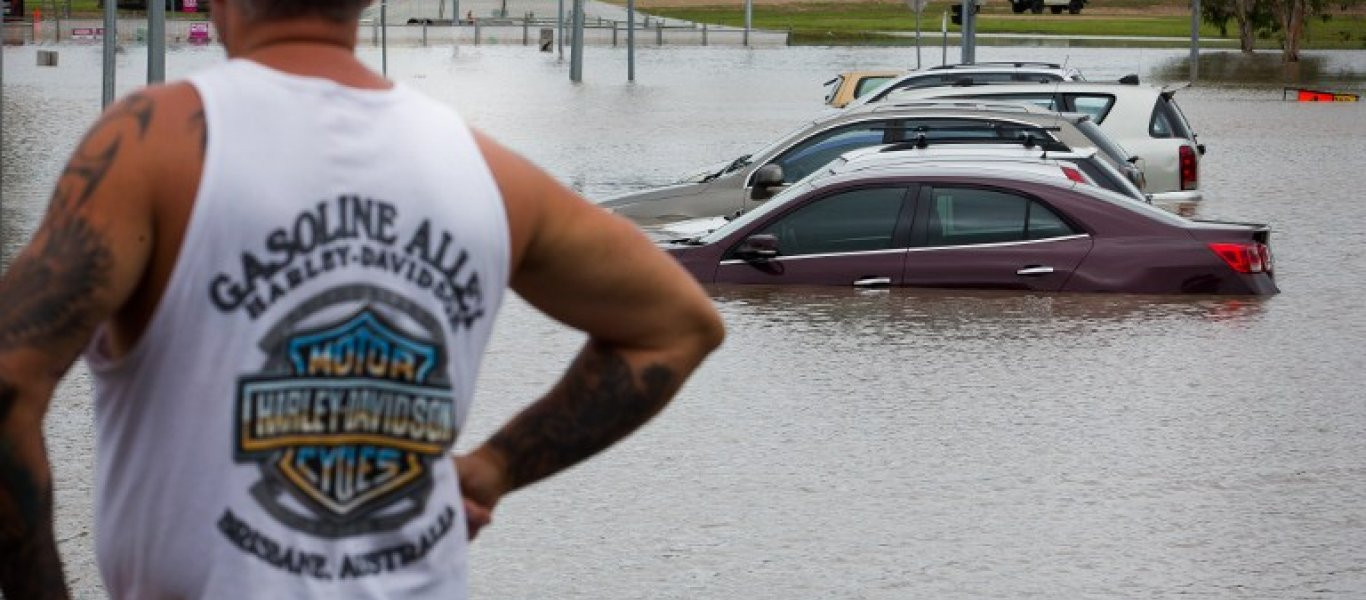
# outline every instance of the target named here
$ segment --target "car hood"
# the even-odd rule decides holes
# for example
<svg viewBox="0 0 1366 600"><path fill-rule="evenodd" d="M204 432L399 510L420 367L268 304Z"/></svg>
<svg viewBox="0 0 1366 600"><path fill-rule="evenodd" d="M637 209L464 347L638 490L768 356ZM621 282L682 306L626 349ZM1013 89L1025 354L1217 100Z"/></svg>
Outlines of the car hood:
<svg viewBox="0 0 1366 600"><path fill-rule="evenodd" d="M603 200L598 204L605 208L615 208L643 202L657 201L698 194L707 187L708 183L681 183L642 190L620 195Z"/></svg>
<svg viewBox="0 0 1366 600"><path fill-rule="evenodd" d="M661 225L656 228L661 234L667 235L669 239L678 238L696 238L707 234L719 228L727 223L729 219L718 217L707 217L683 220Z"/></svg>
<svg viewBox="0 0 1366 600"><path fill-rule="evenodd" d="M682 177L675 183L679 184L692 183L704 183L712 179L721 174L723 170L733 164L733 161L723 161L717 163L705 166L695 170Z"/></svg>

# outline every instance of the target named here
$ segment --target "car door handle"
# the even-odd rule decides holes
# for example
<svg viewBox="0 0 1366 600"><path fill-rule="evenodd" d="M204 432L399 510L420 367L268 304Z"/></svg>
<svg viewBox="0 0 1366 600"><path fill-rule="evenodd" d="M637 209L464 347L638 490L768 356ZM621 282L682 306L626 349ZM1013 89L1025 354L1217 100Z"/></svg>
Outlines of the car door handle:
<svg viewBox="0 0 1366 600"><path fill-rule="evenodd" d="M1018 270L1016 275L1027 276L1037 276L1051 274L1055 271L1051 266L1029 266Z"/></svg>
<svg viewBox="0 0 1366 600"><path fill-rule="evenodd" d="M887 286L891 284L891 277L865 277L854 281L853 284L856 287L870 287Z"/></svg>

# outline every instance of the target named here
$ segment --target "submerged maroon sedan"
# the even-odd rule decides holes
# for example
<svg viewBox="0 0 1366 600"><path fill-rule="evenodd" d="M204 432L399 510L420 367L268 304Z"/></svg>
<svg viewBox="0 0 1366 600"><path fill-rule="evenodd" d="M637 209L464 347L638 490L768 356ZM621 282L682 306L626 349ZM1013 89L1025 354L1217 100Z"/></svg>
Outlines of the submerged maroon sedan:
<svg viewBox="0 0 1366 600"><path fill-rule="evenodd" d="M1044 164L898 164L893 160L871 160L865 164L847 163L840 168L799 182L764 204L703 236L664 242L662 246L703 283L848 285L864 287L892 286L1090 292L1237 294L1276 294L1267 226L1190 220L1096 187L1056 166Z"/></svg>

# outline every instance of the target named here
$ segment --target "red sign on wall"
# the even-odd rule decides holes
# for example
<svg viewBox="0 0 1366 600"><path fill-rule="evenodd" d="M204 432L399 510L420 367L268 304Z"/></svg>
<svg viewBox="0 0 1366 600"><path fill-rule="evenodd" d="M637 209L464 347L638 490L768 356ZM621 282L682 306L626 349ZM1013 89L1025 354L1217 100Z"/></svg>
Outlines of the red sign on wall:
<svg viewBox="0 0 1366 600"><path fill-rule="evenodd" d="M209 22L194 22L189 25L189 31L188 40L192 43L207 43L210 41L209 30Z"/></svg>

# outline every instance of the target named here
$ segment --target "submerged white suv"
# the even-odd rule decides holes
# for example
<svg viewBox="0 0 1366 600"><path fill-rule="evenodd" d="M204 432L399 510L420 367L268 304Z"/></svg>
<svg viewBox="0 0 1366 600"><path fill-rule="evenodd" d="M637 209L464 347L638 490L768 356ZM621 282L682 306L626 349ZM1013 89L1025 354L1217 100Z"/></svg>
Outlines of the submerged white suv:
<svg viewBox="0 0 1366 600"><path fill-rule="evenodd" d="M1129 83L1100 83L1063 81L1049 84L1021 84L1007 83L901 90L886 96L886 102L917 100L968 99L1029 103L1051 110L1088 114L1100 128L1137 158L1146 180L1144 191L1152 195L1154 203L1180 211L1203 198L1199 188L1199 160L1206 150L1174 99L1175 93L1186 85L1159 87Z"/></svg>

